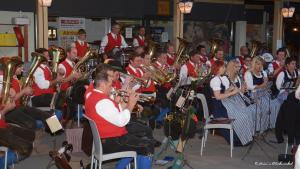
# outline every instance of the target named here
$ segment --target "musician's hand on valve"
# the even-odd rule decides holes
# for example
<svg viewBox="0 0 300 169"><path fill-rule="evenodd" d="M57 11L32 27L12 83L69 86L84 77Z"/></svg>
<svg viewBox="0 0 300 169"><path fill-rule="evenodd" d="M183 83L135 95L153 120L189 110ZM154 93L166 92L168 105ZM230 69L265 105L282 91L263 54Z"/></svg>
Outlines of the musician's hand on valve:
<svg viewBox="0 0 300 169"><path fill-rule="evenodd" d="M77 79L81 77L82 75L82 73L80 72L75 71L73 75L73 78Z"/></svg>
<svg viewBox="0 0 300 169"><path fill-rule="evenodd" d="M132 113L132 111L134 108L139 98L139 94L134 92L135 91L131 91L127 94L129 94L128 99L127 107Z"/></svg>

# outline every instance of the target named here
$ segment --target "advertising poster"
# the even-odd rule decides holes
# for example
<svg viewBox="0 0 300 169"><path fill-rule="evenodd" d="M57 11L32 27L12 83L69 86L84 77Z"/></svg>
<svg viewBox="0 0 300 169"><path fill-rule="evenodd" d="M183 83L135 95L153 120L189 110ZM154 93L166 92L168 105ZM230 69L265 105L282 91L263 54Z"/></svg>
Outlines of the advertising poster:
<svg viewBox="0 0 300 169"><path fill-rule="evenodd" d="M63 17L59 17L59 27L58 34L59 32L58 40L59 46L65 48L70 44L76 40L78 30L81 29L85 29L85 18L79 18Z"/></svg>

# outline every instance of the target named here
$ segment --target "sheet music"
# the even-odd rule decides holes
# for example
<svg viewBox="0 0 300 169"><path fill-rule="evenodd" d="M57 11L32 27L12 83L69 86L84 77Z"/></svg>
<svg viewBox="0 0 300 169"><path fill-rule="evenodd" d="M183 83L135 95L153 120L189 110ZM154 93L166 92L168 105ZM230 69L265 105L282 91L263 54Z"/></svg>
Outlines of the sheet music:
<svg viewBox="0 0 300 169"><path fill-rule="evenodd" d="M46 118L46 123L47 123L49 127L51 132L54 133L64 128L62 126L56 115L54 115L52 116L47 119Z"/></svg>

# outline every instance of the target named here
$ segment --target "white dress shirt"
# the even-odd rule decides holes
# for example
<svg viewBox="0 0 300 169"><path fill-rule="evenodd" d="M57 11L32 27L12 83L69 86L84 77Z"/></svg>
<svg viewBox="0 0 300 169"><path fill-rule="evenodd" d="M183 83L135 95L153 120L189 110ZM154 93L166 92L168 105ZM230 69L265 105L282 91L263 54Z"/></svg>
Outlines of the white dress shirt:
<svg viewBox="0 0 300 169"><path fill-rule="evenodd" d="M100 49L100 53L104 53L104 50L108 43L108 35L105 35L102 40L101 42ZM123 36L121 35L120 34L121 38L121 44L120 48L124 48L128 47L128 46ZM111 33L114 39L115 38L116 40L117 36L117 35L111 32Z"/></svg>
<svg viewBox="0 0 300 169"><path fill-rule="evenodd" d="M227 77L225 76L216 76L212 78L210 82L210 87L211 87L213 91L220 91L221 89L221 85L222 83L225 87L225 90L229 88L230 84L230 83Z"/></svg>
<svg viewBox="0 0 300 169"><path fill-rule="evenodd" d="M39 66L33 74L33 77L34 81L40 89L48 89L50 86L50 81L45 79L44 72ZM51 73L51 71L47 65L43 64L39 65L44 69L48 69Z"/></svg>
<svg viewBox="0 0 300 169"><path fill-rule="evenodd" d="M245 74L245 80L247 87L248 90L254 90L256 87L257 86L253 84L253 78L251 71L247 71ZM261 72L263 73L258 76L254 74L253 75L257 77L258 78L263 78L261 77L266 78L267 76L267 75L265 71L263 71Z"/></svg>
<svg viewBox="0 0 300 169"><path fill-rule="evenodd" d="M61 62L58 67L59 70L63 70L64 74L63 78L65 78L66 72L66 68ZM75 63L69 59L67 58L66 57L66 61L70 66L71 64L72 69L75 65Z"/></svg>
<svg viewBox="0 0 300 169"><path fill-rule="evenodd" d="M134 37L133 42L133 46L136 47L140 46L139 43L139 42L136 37L135 39ZM139 35L138 37L142 40L144 40L144 37Z"/></svg>
<svg viewBox="0 0 300 169"><path fill-rule="evenodd" d="M128 109L120 110L120 111L116 108L114 103L111 100L107 99L102 99L96 103L96 110L97 114L103 118L107 121L119 127L123 127L127 125L130 119L131 115L130 111ZM95 89L94 90L95 92L99 92L102 93L102 91Z"/></svg>
<svg viewBox="0 0 300 169"><path fill-rule="evenodd" d="M211 61L209 60L207 60L206 65L209 67L213 66L212 65ZM217 60L214 56L213 60L215 61L219 60L218 59Z"/></svg>
<svg viewBox="0 0 300 169"><path fill-rule="evenodd" d="M180 86L186 85L190 85L192 80L191 81L191 77L188 76L188 69L186 64L185 63L182 67L181 65L179 77ZM192 64L195 68L195 64L193 62L189 61L191 65Z"/></svg>

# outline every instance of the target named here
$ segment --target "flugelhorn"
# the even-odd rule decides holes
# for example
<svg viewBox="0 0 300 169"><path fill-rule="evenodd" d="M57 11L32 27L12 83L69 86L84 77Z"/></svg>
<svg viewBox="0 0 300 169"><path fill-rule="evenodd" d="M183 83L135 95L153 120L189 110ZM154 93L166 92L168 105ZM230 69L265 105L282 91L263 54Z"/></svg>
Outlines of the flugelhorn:
<svg viewBox="0 0 300 169"><path fill-rule="evenodd" d="M138 101L141 102L147 102L154 103L156 99L156 94L145 94L141 93L140 95L139 93L139 97ZM113 91L112 90L111 95L115 96L119 96L122 97L125 102L126 102L126 99L125 98L129 96L128 92L124 90L116 90L118 91Z"/></svg>

